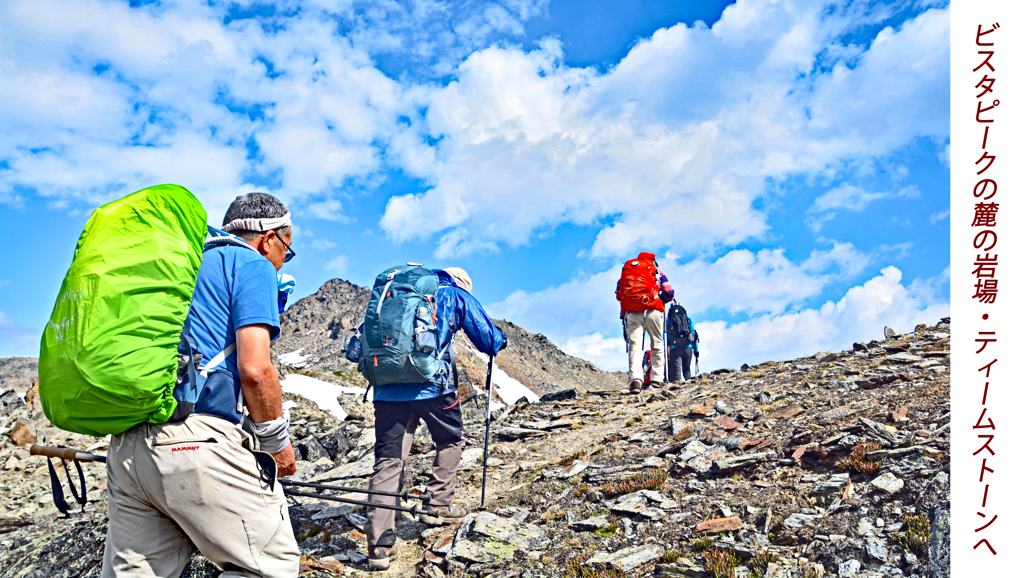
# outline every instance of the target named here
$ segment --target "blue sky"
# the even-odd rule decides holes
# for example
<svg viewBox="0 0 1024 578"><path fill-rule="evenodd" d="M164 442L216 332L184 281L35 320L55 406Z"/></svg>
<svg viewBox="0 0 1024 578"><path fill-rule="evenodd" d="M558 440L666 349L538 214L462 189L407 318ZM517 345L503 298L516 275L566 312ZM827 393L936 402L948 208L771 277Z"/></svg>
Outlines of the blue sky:
<svg viewBox="0 0 1024 578"><path fill-rule="evenodd" d="M13 0L0 4L0 205L8 226L8 257L0 271L0 356L37 354L40 335L83 226L94 207L145 186L173 181L195 192L217 225L229 201L242 192L265 189L286 201L294 213L296 259L286 266L304 297L335 276L367 286L381 269L406 261L466 268L474 278L475 293L491 314L547 335L566 350L610 369L624 369L625 358L613 289L622 262L642 250L654 251L702 335L702 370L849 348L853 341L880 338L885 324L906 332L949 313L949 3L924 0L860 1L563 2L555 0L340 2L160 2Z"/></svg>

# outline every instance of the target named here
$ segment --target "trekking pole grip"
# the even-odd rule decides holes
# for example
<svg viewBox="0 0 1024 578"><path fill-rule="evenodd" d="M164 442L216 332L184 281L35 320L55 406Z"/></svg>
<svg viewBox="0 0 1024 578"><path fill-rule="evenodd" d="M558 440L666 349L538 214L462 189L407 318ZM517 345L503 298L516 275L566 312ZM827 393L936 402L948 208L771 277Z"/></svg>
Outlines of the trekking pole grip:
<svg viewBox="0 0 1024 578"><path fill-rule="evenodd" d="M106 463L106 456L86 453L70 448L64 448L34 444L29 449L30 455L40 455L74 461L88 461Z"/></svg>
<svg viewBox="0 0 1024 578"><path fill-rule="evenodd" d="M64 459L67 460L74 460L77 452L74 448L62 448L33 444L29 451L30 455L39 455Z"/></svg>

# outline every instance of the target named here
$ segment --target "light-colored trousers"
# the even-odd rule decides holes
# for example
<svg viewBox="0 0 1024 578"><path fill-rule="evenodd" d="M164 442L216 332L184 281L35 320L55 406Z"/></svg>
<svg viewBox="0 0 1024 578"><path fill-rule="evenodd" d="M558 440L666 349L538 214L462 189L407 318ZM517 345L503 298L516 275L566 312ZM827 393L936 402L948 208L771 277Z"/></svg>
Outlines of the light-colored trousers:
<svg viewBox="0 0 1024 578"><path fill-rule="evenodd" d="M101 576L105 578L178 578L196 548L225 571L221 577L293 577L299 574L299 554L281 485L276 482L273 491L261 478L254 455L242 445L253 443L240 426L215 416L196 414L177 424L140 424L120 435L111 436L107 457L109 523Z"/></svg>
<svg viewBox="0 0 1024 578"><path fill-rule="evenodd" d="M664 381L665 362L665 350L663 338L663 329L664 313L654 309L643 312L627 312L625 316L627 341L629 352L629 377L630 381L635 379L644 380L644 372L642 368L642 360L644 352L642 344L644 331L649 335L651 348L651 379L652 383L659 383Z"/></svg>

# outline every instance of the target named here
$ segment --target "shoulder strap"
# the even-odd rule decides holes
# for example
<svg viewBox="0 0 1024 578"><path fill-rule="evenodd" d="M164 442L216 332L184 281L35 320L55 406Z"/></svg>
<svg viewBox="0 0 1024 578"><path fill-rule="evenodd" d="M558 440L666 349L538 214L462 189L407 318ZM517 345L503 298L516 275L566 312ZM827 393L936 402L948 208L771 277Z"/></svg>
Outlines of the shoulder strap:
<svg viewBox="0 0 1024 578"><path fill-rule="evenodd" d="M392 271L389 275L386 283L381 292L380 296L376 310L376 316L379 317L381 312L382 307L385 299L387 297L388 291L392 283L397 271Z"/></svg>
<svg viewBox="0 0 1024 578"><path fill-rule="evenodd" d="M215 367L221 363L236 350L236 343L233 342L229 344L221 351L212 358L201 368L200 375L203 377L208 377L210 371L212 371Z"/></svg>

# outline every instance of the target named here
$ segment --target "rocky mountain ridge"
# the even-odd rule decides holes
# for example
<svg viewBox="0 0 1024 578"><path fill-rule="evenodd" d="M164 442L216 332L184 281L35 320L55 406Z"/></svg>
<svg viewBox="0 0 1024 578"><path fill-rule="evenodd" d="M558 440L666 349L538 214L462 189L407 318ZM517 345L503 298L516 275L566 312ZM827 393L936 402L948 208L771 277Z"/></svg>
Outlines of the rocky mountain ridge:
<svg viewBox="0 0 1024 578"><path fill-rule="evenodd" d="M919 326L914 333L799 359L728 370L631 396L626 390L581 387L553 393L537 404L515 403L493 415L486 503L480 507L484 423L482 410L472 403L465 404L467 448L460 470L456 501L472 510L465 522L433 529L402 513L397 520L403 551L382 576L472 576L546 578L650 576L807 578L814 577L946 577L949 572L949 318L933 326ZM0 395L0 465L0 576L98 577L106 521L103 466L85 464L86 484L92 503L66 520L55 515L43 458L29 456L21 445L35 441L104 452L105 440L58 431L43 419L33 389L24 400L15 393ZM292 398L292 440L300 460L296 479L364 488L373 464L373 414L367 407L341 422L304 399ZM367 576L363 508L292 496L289 512L303 555L303 577ZM419 431L407 466L406 479L411 493L423 492L433 455L429 436ZM183 577L216 576L219 570L197 554Z"/></svg>

